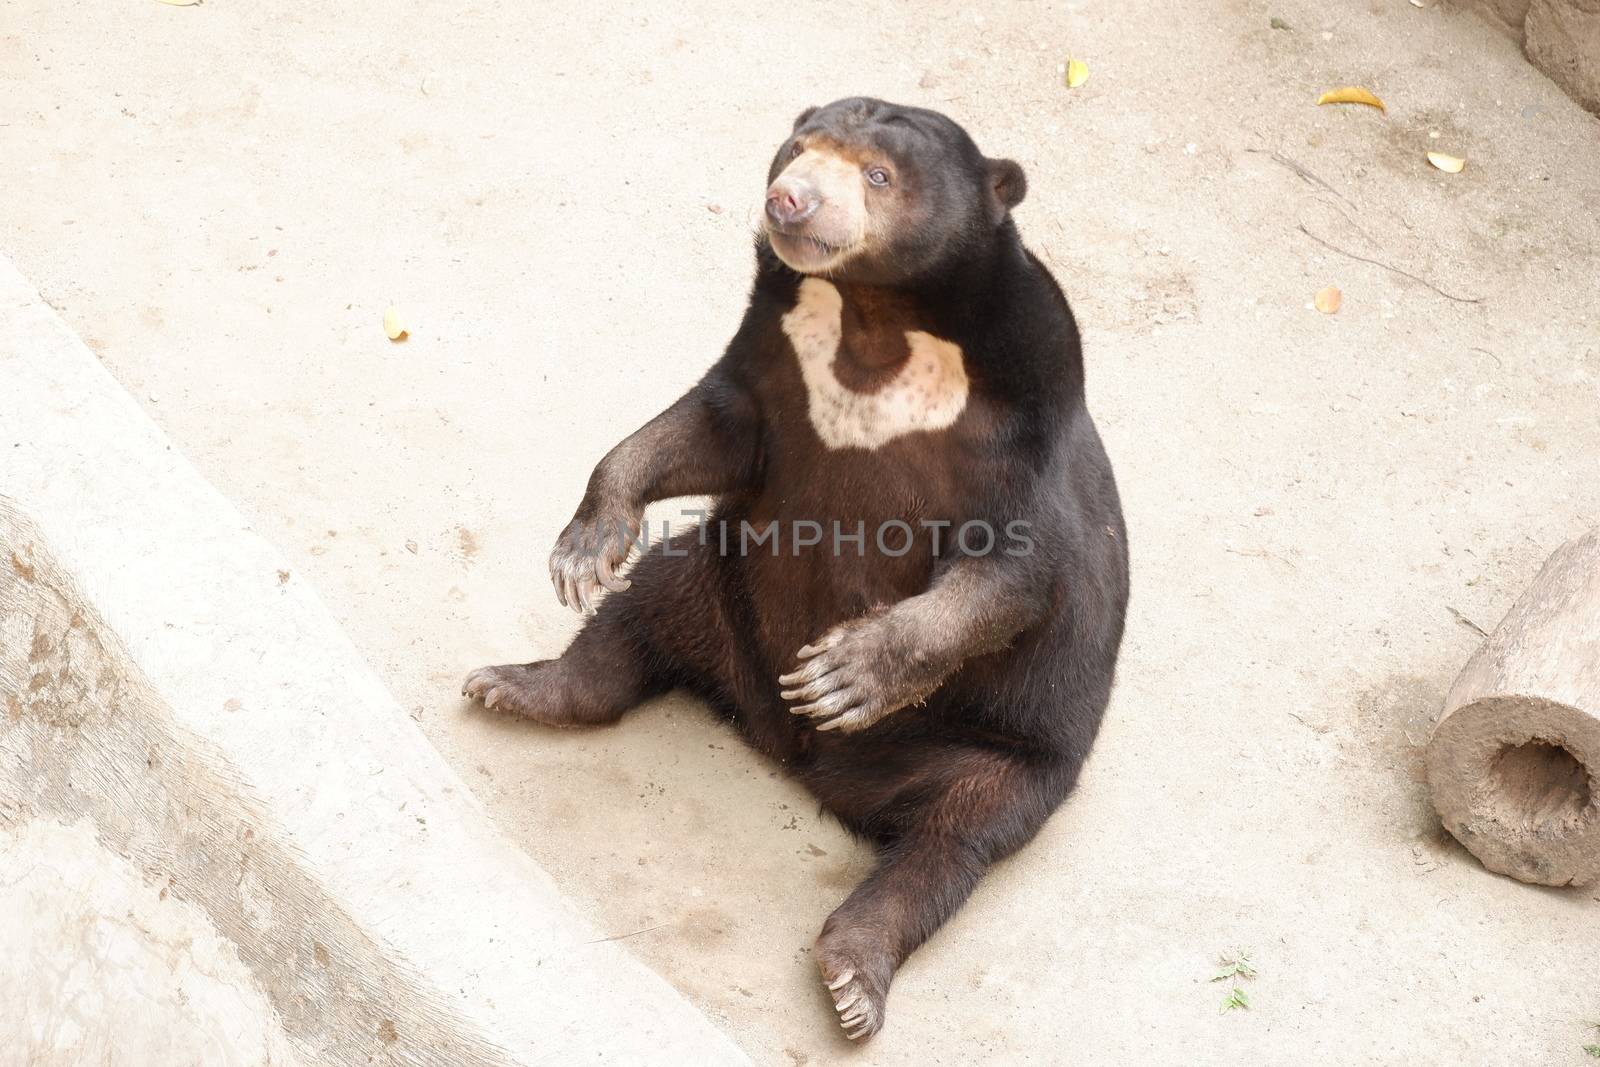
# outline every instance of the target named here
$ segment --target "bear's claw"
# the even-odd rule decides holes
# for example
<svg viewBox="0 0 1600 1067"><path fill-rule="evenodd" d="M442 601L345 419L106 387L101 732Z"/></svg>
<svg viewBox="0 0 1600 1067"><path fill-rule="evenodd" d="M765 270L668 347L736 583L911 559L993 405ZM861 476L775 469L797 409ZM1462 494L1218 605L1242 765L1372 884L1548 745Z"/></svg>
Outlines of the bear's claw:
<svg viewBox="0 0 1600 1067"><path fill-rule="evenodd" d="M524 665L485 666L471 672L462 683L462 695L470 699L480 700L485 708L491 710L499 709L526 714L530 703L530 669Z"/></svg>
<svg viewBox="0 0 1600 1067"><path fill-rule="evenodd" d="M822 978L830 993L840 1025L849 1041L857 1041L870 1037L881 1029L884 1019L883 1005L855 970L846 970L831 978L824 969Z"/></svg>

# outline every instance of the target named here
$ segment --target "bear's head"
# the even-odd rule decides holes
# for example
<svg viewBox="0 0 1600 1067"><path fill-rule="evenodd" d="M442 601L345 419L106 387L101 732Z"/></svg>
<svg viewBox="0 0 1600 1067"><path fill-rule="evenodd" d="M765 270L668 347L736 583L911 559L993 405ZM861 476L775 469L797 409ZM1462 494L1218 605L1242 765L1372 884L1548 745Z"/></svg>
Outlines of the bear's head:
<svg viewBox="0 0 1600 1067"><path fill-rule="evenodd" d="M763 226L772 249L786 265L803 274L875 285L902 284L932 276L991 244L1026 191L1024 171L1012 160L986 158L963 128L941 113L867 98L849 98L803 112L771 163Z"/></svg>

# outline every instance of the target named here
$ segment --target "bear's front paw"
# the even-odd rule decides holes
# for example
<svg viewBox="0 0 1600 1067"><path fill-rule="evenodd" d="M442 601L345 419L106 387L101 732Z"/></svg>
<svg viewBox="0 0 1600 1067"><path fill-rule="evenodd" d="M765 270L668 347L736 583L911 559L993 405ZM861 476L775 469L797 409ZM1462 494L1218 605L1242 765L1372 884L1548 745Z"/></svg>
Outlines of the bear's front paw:
<svg viewBox="0 0 1600 1067"><path fill-rule="evenodd" d="M639 516L627 508L594 509L597 518L575 517L561 534L548 560L551 580L561 604L584 614L592 613L601 588L614 592L623 592L632 584L615 573L626 561L641 529Z"/></svg>
<svg viewBox="0 0 1600 1067"><path fill-rule="evenodd" d="M947 672L898 631L891 611L852 620L834 627L821 638L797 651L800 662L794 671L779 678L783 699L797 703L790 712L811 718L819 730L840 730L847 733L866 729L893 712L925 698L936 689Z"/></svg>

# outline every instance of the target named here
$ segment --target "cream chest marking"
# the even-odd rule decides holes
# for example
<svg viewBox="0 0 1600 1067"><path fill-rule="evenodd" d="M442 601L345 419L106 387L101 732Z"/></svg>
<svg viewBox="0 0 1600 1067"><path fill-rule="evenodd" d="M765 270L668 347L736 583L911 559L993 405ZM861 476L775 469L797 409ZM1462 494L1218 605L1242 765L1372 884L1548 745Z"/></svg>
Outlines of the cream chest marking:
<svg viewBox="0 0 1600 1067"><path fill-rule="evenodd" d="M966 406L969 388L960 347L920 331L905 331L910 356L895 377L873 393L857 393L840 383L832 370L841 339L842 298L835 286L821 279L808 278L801 283L797 305L783 317L782 325L796 353L806 388L809 420L825 445L834 450L849 448L876 449L896 438L915 432L941 430L953 424Z"/></svg>

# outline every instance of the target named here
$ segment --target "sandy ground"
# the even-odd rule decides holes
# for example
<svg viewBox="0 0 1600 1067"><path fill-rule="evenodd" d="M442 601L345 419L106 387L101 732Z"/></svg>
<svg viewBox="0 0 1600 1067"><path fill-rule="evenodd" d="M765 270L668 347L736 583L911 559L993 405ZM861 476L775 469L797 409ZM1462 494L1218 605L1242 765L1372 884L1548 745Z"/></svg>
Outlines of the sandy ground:
<svg viewBox="0 0 1600 1067"><path fill-rule="evenodd" d="M193 460L284 550L496 817L600 923L704 1008L760 1063L1582 1063L1600 1010L1600 897L1531 888L1488 874L1440 833L1420 782L1420 743L1476 637L1449 610L1491 627L1553 548L1600 517L1600 127L1472 16L1405 3L1058 3L774 6L541 4L73 5L11 0L0 15L0 244ZM664 698L600 733L552 733L472 711L456 695L468 667L558 652L577 626L547 588L543 558L604 449L672 399L715 358L743 307L752 224L768 156L802 106L857 92L944 108L1029 171L1032 193L1017 215L1027 240L1054 265L1085 326L1092 405L1118 468L1132 533L1135 595L1118 690L1082 787L1031 848L993 873L964 912L901 972L884 1033L863 1053L838 1037L806 952L820 922L868 866L865 853L690 700ZM1218 954L1251 951L1250 1010L1219 1013ZM1312 107L1324 87L1368 83L1391 110ZM405 310L412 337L391 345L378 323L387 303ZM1090 62L1091 81L1069 93L1057 73L1069 52ZM1471 160L1456 177L1426 166L1433 147ZM1345 290L1337 317L1308 308L1316 288ZM1430 282L1337 254L1310 236Z"/></svg>

